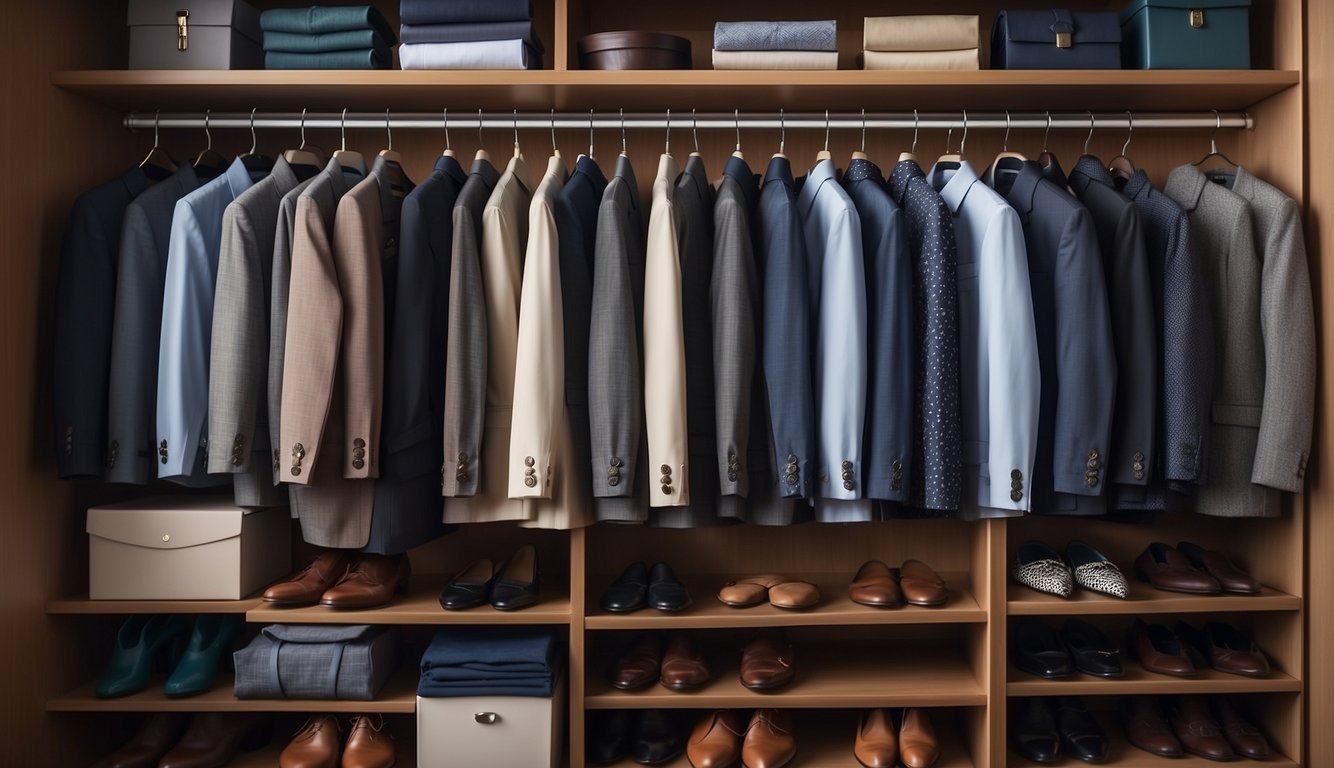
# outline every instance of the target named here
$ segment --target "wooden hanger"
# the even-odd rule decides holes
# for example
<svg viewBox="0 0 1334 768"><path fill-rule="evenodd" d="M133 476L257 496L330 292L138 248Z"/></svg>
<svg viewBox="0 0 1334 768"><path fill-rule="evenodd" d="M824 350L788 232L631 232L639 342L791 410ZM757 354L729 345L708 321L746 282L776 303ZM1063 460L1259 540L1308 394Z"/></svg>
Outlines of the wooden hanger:
<svg viewBox="0 0 1334 768"><path fill-rule="evenodd" d="M215 178L220 175L226 170L228 163L225 157L220 153L213 149L210 125L211 110L206 110L205 121L206 147L198 154L193 162L192 166L198 175L205 178Z"/></svg>
<svg viewBox="0 0 1334 768"><path fill-rule="evenodd" d="M1219 150L1216 139L1217 133L1221 126L1221 116L1218 110L1213 110L1216 117L1216 125L1210 140L1210 152L1198 161L1192 164L1198 167L1212 159L1217 158L1221 159L1234 168L1240 168L1239 164L1234 162Z"/></svg>
<svg viewBox="0 0 1334 768"><path fill-rule="evenodd" d="M333 154L333 159L337 160L341 168L346 172L352 172L362 177L366 177L367 169L364 157L358 152L347 149L346 144L345 125L347 109L343 108L340 127L341 139L340 149Z"/></svg>
<svg viewBox="0 0 1334 768"><path fill-rule="evenodd" d="M1133 137L1133 114L1127 109L1128 129L1127 136L1120 153L1109 162L1108 170L1115 179L1129 179L1135 174L1136 168L1134 164L1126 154Z"/></svg>
<svg viewBox="0 0 1334 768"><path fill-rule="evenodd" d="M862 124L861 127L861 140L860 149L853 152L851 156L853 160L868 160L869 158L865 152L866 134L866 113L864 107L861 111Z"/></svg>
<svg viewBox="0 0 1334 768"><path fill-rule="evenodd" d="M1046 128L1044 134L1043 147L1041 152L1037 161L1041 167L1046 168L1059 163L1057 156L1048 149L1048 144L1052 121L1050 111L1046 111Z"/></svg>
<svg viewBox="0 0 1334 768"><path fill-rule="evenodd" d="M914 131L912 144L909 151L901 153L898 159L899 162L906 161L910 161L917 162L919 157L915 154L918 141L920 123L918 110L914 107Z"/></svg>
<svg viewBox="0 0 1334 768"><path fill-rule="evenodd" d="M240 157L245 168L253 174L270 172L274 165L274 159L257 152L257 136L254 125L257 108L252 108L250 123L250 130L252 138L252 144L248 151Z"/></svg>
<svg viewBox="0 0 1334 768"><path fill-rule="evenodd" d="M968 128L967 113L965 109L963 112L963 130L960 147L957 153L950 152L950 145L952 142L952 128L950 128L947 138L946 152L937 159L936 164L948 163L961 164L963 161L963 156L966 146L966 140Z"/></svg>
<svg viewBox="0 0 1334 768"><path fill-rule="evenodd" d="M139 166L151 178L159 180L163 179L175 172L177 168L177 163L171 156L160 144L160 109L155 113L154 130L154 144Z"/></svg>
<svg viewBox="0 0 1334 768"><path fill-rule="evenodd" d="M479 147L475 155L474 161L485 161L490 162L490 156L483 146L482 126L483 122L483 114L481 108L478 111L478 123Z"/></svg>
<svg viewBox="0 0 1334 768"><path fill-rule="evenodd" d="M784 110L780 107L780 139L777 152L772 156L775 158L781 158L786 159L785 150L785 115Z"/></svg>
<svg viewBox="0 0 1334 768"><path fill-rule="evenodd" d="M307 110L303 108L300 125L301 143L297 149L288 150L283 153L283 157L290 166L304 166L312 168L322 168L326 162L322 151L313 146L307 147L305 124Z"/></svg>
<svg viewBox="0 0 1334 768"><path fill-rule="evenodd" d="M1020 153L1008 151L1008 141L1011 130L1011 119L1010 112L1006 109L1006 129L1002 149L993 160L986 173L985 183L989 186L994 187L996 170L1005 160L1013 160L1021 163L1028 159Z"/></svg>
<svg viewBox="0 0 1334 768"><path fill-rule="evenodd" d="M744 155L741 149L741 145L739 121L739 109L734 109L734 122L736 138L736 143L732 156L744 161Z"/></svg>
<svg viewBox="0 0 1334 768"><path fill-rule="evenodd" d="M817 153L816 160L817 163L828 160L832 160L832 156L829 150L829 138L830 134L829 113L827 109L825 111L825 139L823 149Z"/></svg>

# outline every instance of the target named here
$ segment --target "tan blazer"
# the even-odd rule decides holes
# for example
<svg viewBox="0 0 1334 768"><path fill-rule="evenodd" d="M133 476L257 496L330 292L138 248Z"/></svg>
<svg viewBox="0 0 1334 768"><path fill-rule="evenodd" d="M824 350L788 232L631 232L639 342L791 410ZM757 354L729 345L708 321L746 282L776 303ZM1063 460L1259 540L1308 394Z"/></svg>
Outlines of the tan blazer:
<svg viewBox="0 0 1334 768"><path fill-rule="evenodd" d="M490 522L528 519L530 515L521 501L509 499L508 474L513 470L523 477L523 469L509 469L511 423L517 349L522 261L528 238L528 210L532 195L530 170L521 157L514 157L496 184L483 210L480 254L482 302L461 292L454 294L485 314L486 379L485 388L485 414L482 426L478 489L475 495L447 498L444 508L446 523Z"/></svg>
<svg viewBox="0 0 1334 768"><path fill-rule="evenodd" d="M650 505L654 507L683 506L689 504L688 445L685 358L682 312L680 256L673 194L680 167L670 154L662 154L653 187L647 239L643 316L644 352L644 404L650 468L673 467L676 483L664 483L649 492Z"/></svg>
<svg viewBox="0 0 1334 768"><path fill-rule="evenodd" d="M553 155L529 207L529 235L524 264L516 355L508 485L510 498L525 499L529 516L524 526L546 528L571 528L592 524L591 497L586 483L579 482L569 463L574 455L568 410L565 399L565 377L564 318L555 205L568 176L563 157ZM531 458L533 474L526 474Z"/></svg>

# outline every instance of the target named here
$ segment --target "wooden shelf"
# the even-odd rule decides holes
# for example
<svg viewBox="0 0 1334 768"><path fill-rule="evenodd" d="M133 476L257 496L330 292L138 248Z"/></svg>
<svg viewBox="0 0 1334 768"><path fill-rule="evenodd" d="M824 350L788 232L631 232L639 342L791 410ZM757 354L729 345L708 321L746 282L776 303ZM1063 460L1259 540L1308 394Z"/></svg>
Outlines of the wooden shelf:
<svg viewBox="0 0 1334 768"><path fill-rule="evenodd" d="M1252 678L1223 673L1210 669L1200 670L1194 677L1186 678L1159 674L1146 671L1136 662L1126 660L1124 664L1125 676L1118 679L1104 679L1081 674L1067 679L1049 680L1031 675L1012 665L1008 666L1006 691L1009 696L1098 695L1133 694L1216 694L1282 692L1299 692L1302 688L1301 681L1282 672L1275 671L1267 678Z"/></svg>
<svg viewBox="0 0 1334 768"><path fill-rule="evenodd" d="M146 614L243 614L261 604L258 595L240 600L91 600L86 594L47 602L46 611L49 615L123 615Z"/></svg>
<svg viewBox="0 0 1334 768"><path fill-rule="evenodd" d="M685 109L802 110L875 108L889 105L922 109L1041 109L1094 107L1104 110L1166 111L1246 108L1300 83L1300 72L1263 70L875 71L790 72L690 70L682 71L282 71L68 70L53 73L52 84L120 109L232 110L253 108L290 111L296 108L333 109L361 105L405 110L474 109Z"/></svg>
<svg viewBox="0 0 1334 768"><path fill-rule="evenodd" d="M1010 582L1007 588L1007 614L1012 615L1095 615L1203 613L1235 613L1255 611L1298 611L1302 605L1302 598L1265 587L1259 595L1220 594L1212 595L1194 595L1157 590L1147 583L1132 579L1129 584L1129 595L1124 600L1079 589L1068 600Z"/></svg>
<svg viewBox="0 0 1334 768"><path fill-rule="evenodd" d="M646 609L631 613L611 613L599 609L600 595L614 577L591 583L586 603L591 614L585 618L585 628L602 630L687 629L757 627L918 624L986 623L987 612L980 607L968 586L970 580L968 574L950 573L941 574L950 588L950 601L943 607L906 606L896 609L879 609L853 603L848 597L846 587L853 574L834 574L804 574L791 577L820 585L823 602L810 610L793 610L777 608L766 603L748 608L736 608L720 602L715 594L730 578L726 576L682 577L692 597L692 605L682 612L672 613Z"/></svg>
<svg viewBox="0 0 1334 768"><path fill-rule="evenodd" d="M441 575L413 577L408 593L396 597L387 605L365 610L336 610L321 606L286 608L260 602L246 613L246 621L254 623L439 625L508 625L569 624L571 612L567 577L561 575L543 583L540 603L517 611L497 611L488 605L462 611L445 611L437 599L448 577Z"/></svg>
<svg viewBox="0 0 1334 768"><path fill-rule="evenodd" d="M1120 725L1113 722L1116 718L1106 716L1105 712L1100 719L1110 740L1108 761L1098 764L1123 768L1216 768L1219 762L1189 755L1179 758L1164 758L1136 748L1125 739L1124 732ZM1270 768L1301 768L1298 763L1283 755L1276 754L1265 760L1240 759L1236 765L1261 765ZM1037 763L1012 751L1007 755L1006 768L1038 768L1049 764ZM1075 759L1062 759L1063 764L1079 764Z"/></svg>
<svg viewBox="0 0 1334 768"><path fill-rule="evenodd" d="M419 672L416 665L406 660L374 701L330 700L239 700L234 695L231 675L221 676L215 688L200 695L184 698L170 698L161 693L163 678L157 676L147 689L129 696L104 700L95 696L93 683L85 684L61 697L48 701L47 710L53 712L151 712L168 711L191 712L213 711L224 712L248 712L414 713Z"/></svg>
<svg viewBox="0 0 1334 768"><path fill-rule="evenodd" d="M753 692L740 684L736 662L713 665L714 680L694 691L673 691L656 684L637 691L619 691L604 680L600 665L589 665L592 673L587 682L585 704L588 709L653 708L847 708L891 706L978 706L986 704L986 693L960 654L950 654L931 648L882 644L873 646L798 647L795 662L799 670L794 682L771 693Z"/></svg>
<svg viewBox="0 0 1334 768"><path fill-rule="evenodd" d="M845 768L856 765L852 752L858 716L858 711L842 712L803 712L795 714L793 726L797 745L796 758L784 768ZM973 768L975 764L955 726L950 721L954 719L952 711L933 716L932 720L941 748L941 757L931 768ZM660 768L694 768L685 755L664 764ZM613 768L637 768L640 764L629 759L611 764Z"/></svg>

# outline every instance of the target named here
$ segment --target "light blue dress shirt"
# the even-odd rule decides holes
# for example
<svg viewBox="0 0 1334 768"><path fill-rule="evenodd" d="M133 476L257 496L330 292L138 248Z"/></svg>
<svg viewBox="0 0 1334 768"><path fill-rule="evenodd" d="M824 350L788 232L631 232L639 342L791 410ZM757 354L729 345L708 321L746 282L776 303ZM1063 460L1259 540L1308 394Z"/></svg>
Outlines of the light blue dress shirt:
<svg viewBox="0 0 1334 768"><path fill-rule="evenodd" d="M823 503L828 500L855 501L862 499L862 455L867 379L866 293L860 222L853 202L836 178L832 161L822 160L809 172L798 199L808 257L818 281L814 287L818 294L814 370L817 411L816 518L823 522L865 521L871 519L871 504L868 500L855 504Z"/></svg>
<svg viewBox="0 0 1334 768"><path fill-rule="evenodd" d="M188 485L224 483L231 479L228 475L207 479L204 460L207 444L208 380L214 294L221 244L224 211L231 202L255 182L239 157L226 172L182 198L176 205L172 223L165 276L157 390L157 476Z"/></svg>
<svg viewBox="0 0 1334 768"><path fill-rule="evenodd" d="M972 165L965 163L937 163L927 177L951 211L958 255L957 268L959 315L963 490L960 510L965 518L1018 516L1030 510L1030 486L1037 447L1041 384L1039 358L1025 243L1019 215L999 194L981 182Z"/></svg>

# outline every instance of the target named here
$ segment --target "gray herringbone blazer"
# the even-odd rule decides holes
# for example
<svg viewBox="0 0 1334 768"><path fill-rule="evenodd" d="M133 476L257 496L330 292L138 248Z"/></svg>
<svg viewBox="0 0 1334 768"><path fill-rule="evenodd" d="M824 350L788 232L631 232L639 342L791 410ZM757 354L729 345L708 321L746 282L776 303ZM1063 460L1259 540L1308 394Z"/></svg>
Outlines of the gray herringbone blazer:
<svg viewBox="0 0 1334 768"><path fill-rule="evenodd" d="M270 286L271 293L269 327L267 378L267 395L269 442L272 447L272 482L276 485L282 481L281 447L280 434L282 390L289 293L291 277L291 258L297 201L301 194L315 180L313 176L285 194L279 204L272 258ZM355 183L345 176L346 186Z"/></svg>
<svg viewBox="0 0 1334 768"><path fill-rule="evenodd" d="M1302 490L1314 419L1315 359L1314 316L1308 266L1298 206L1292 199L1242 169L1217 177L1231 186L1215 183L1195 166L1186 165L1173 170L1164 191L1189 213L1203 271L1211 295L1215 334L1214 395L1207 484L1199 491L1196 508L1201 513L1228 517L1273 516L1280 513L1279 491L1297 492Z"/></svg>

